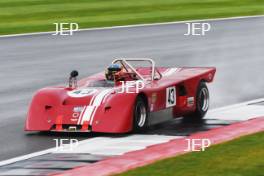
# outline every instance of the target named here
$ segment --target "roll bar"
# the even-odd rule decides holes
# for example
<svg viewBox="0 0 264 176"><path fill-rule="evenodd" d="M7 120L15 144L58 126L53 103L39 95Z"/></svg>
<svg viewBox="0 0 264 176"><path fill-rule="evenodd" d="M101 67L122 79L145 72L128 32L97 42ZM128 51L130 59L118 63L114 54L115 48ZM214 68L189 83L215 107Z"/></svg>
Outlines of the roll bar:
<svg viewBox="0 0 264 176"><path fill-rule="evenodd" d="M156 71L159 75L160 76L159 79L161 79L162 75L160 73L156 68L155 66L155 62L151 59L147 58L121 58L117 59L114 59L112 63L115 64L113 63L121 62L121 63L124 67L124 64L122 63L124 63L129 66L131 70L137 74L140 78L140 79L144 80L143 76L139 74L133 66L129 63L127 62L130 61L134 61L145 62L149 62L151 65L151 80L155 80L158 78L155 78L155 73Z"/></svg>

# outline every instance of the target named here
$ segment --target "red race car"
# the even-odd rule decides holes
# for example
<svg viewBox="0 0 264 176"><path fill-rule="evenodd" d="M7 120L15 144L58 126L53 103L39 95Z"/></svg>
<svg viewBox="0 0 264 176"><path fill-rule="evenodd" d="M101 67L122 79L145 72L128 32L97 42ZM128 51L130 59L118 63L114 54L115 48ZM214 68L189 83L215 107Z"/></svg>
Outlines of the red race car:
<svg viewBox="0 0 264 176"><path fill-rule="evenodd" d="M24 130L29 131L88 132L124 133L132 131L136 132L144 130L150 125L162 122L172 118L181 117L197 119L202 119L206 113L209 107L209 92L206 83L212 82L216 71L215 67L189 67L175 68L155 67L155 62L150 59L116 59L112 63L105 71L88 77L77 82L78 71L72 71L69 80L69 86L64 87L60 86L40 89L33 97L27 116Z"/></svg>

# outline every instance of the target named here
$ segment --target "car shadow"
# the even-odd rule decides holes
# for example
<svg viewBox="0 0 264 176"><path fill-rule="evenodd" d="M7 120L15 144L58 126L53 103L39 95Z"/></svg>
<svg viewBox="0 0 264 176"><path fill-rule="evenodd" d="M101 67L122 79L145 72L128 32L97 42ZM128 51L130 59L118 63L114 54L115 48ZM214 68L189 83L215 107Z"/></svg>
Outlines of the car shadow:
<svg viewBox="0 0 264 176"><path fill-rule="evenodd" d="M131 133L133 132L122 134L105 133L93 132L28 132L27 135L30 136L35 136L65 138L72 138L85 139L97 137L108 137L117 138L124 137L128 136L132 134L149 135L155 135L153 134L159 135L180 136L187 136L193 133L210 130L210 129L214 128L228 125L234 122L230 121L226 121L214 119L195 120L195 121L183 119L184 118L176 118L178 119L173 119L169 121L148 127L146 130L138 133Z"/></svg>

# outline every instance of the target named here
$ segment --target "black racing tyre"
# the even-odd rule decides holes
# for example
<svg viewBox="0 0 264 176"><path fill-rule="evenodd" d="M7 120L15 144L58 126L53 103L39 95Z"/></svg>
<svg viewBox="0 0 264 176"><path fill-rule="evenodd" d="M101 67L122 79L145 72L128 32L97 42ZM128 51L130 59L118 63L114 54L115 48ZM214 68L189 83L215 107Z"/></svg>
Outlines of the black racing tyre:
<svg viewBox="0 0 264 176"><path fill-rule="evenodd" d="M144 100L143 97L139 96L138 96L135 102L134 111L133 118L134 116L133 123L133 132L142 132L146 130L147 128L148 122L148 118L149 114L147 104Z"/></svg>
<svg viewBox="0 0 264 176"><path fill-rule="evenodd" d="M189 116L184 119L187 120L198 121L203 119L203 118L206 114L209 108L209 91L205 82L201 81L198 86L196 96L196 109L193 113L188 115Z"/></svg>

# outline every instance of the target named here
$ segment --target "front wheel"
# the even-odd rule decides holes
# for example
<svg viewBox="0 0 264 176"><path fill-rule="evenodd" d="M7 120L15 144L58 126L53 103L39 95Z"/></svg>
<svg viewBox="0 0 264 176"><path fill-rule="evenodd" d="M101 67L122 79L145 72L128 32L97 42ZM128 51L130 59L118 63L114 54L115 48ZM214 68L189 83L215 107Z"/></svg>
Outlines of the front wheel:
<svg viewBox="0 0 264 176"><path fill-rule="evenodd" d="M209 91L205 82L200 82L197 89L196 98L196 108L195 112L194 112L186 117L186 120L200 120L204 117L207 112L209 108Z"/></svg>
<svg viewBox="0 0 264 176"><path fill-rule="evenodd" d="M134 108L134 112L133 127L133 132L141 132L145 130L146 130L148 122L148 115L149 115L148 111L147 104L141 96L140 96L138 97L137 97Z"/></svg>

